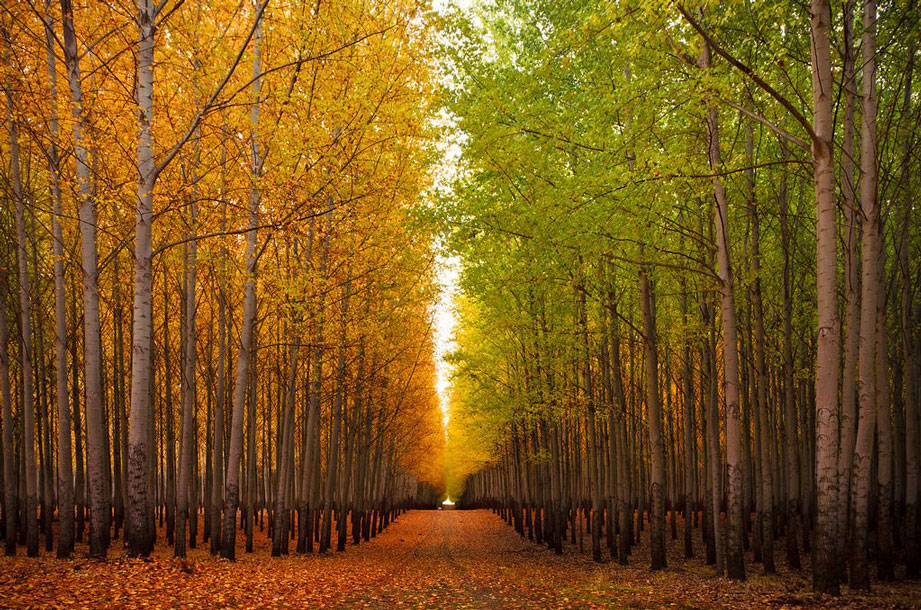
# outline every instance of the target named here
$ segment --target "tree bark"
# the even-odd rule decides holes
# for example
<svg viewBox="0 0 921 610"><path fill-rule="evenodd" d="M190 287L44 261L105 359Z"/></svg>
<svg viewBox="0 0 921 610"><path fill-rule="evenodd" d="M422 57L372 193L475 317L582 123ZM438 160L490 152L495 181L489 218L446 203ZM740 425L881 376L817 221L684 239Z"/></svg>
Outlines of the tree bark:
<svg viewBox="0 0 921 610"><path fill-rule="evenodd" d="M840 420L840 441L838 453L838 481L837 536L836 551L843 578L846 571L847 559L847 544L849 536L850 490L852 473L857 414L856 403L857 399L856 384L859 343L860 288L857 244L858 218L859 205L857 201L856 188L854 131L856 98L855 57L853 46L854 12L855 0L846 0L843 9L843 48L844 52L843 81L845 101L843 123L842 154L840 164L842 197L844 201L845 225L845 249L844 272L845 294L845 337Z"/></svg>
<svg viewBox="0 0 921 610"><path fill-rule="evenodd" d="M23 192L20 171L20 157L18 133L18 119L14 117L14 100L11 85L7 85L6 94L8 106L7 113L8 134L10 151L10 178L17 236L17 271L20 324L20 355L22 378L21 384L23 437L21 443L25 482L25 520L27 556L36 557L39 551L39 534L36 514L38 499L38 478L35 452L34 393L31 298L27 254L27 236L25 222L25 196Z"/></svg>
<svg viewBox="0 0 921 610"><path fill-rule="evenodd" d="M52 244L54 260L55 326L55 373L58 438L57 485L59 524L57 557L68 558L74 551L74 501L70 411L68 402L66 297L64 285L64 249L61 222L63 211L60 177L60 160L57 145L59 138L59 126L57 112L57 80L53 25L50 0L46 0L44 21L46 40L46 61L49 78L49 97L51 101L51 113L49 123L51 138L49 154L51 169L51 186L53 207L52 222Z"/></svg>
<svg viewBox="0 0 921 610"><path fill-rule="evenodd" d="M149 506L147 494L148 453L150 398L149 392L151 368L150 340L152 329L151 310L152 288L152 232L154 190L156 178L153 144L154 39L157 13L153 0L140 0L138 4L137 100L138 108L137 165L138 169L134 269L135 274L132 337L130 423L127 461L128 461L126 540L129 556L148 556L154 544L147 527Z"/></svg>
<svg viewBox="0 0 921 610"><path fill-rule="evenodd" d="M864 0L864 30L861 47L863 64L862 73L860 179L860 191L862 222L862 287L860 321L860 338L857 389L859 401L858 426L854 457L854 470L852 488L852 501L854 513L850 584L854 589L869 589L869 576L867 562L871 486L874 440L877 424L877 402L880 398L877 383L876 359L882 356L877 352L879 332L886 332L878 327L883 319L879 311L882 271L879 267L883 247L877 195L877 159L875 65L875 29L876 9L875 0Z"/></svg>
<svg viewBox="0 0 921 610"><path fill-rule="evenodd" d="M246 273L240 346L238 353L231 420L231 433L229 446L225 487L224 512L222 532L221 554L225 559L235 560L236 515L239 504L239 474L243 443L243 419L256 307L255 285L256 281L257 259L256 245L259 207L261 196L259 184L263 160L257 137L260 111L261 81L262 12L258 12L253 39L253 61L252 65L254 102L251 108L251 162L252 184L250 191L249 214L245 257Z"/></svg>
<svg viewBox="0 0 921 610"><path fill-rule="evenodd" d="M743 547L743 478L741 454L741 426L737 327L730 251L728 205L726 192L720 177L714 176L713 181L715 201L717 256L723 336L724 374L724 392L726 424L726 455L728 471L728 527L726 563L728 576L733 579L745 579ZM718 172L722 165L720 148L718 110L715 105L708 109L707 124L709 135L708 156L711 170ZM703 66L708 69L711 64L709 47L705 43L702 59Z"/></svg>
<svg viewBox="0 0 921 610"><path fill-rule="evenodd" d="M816 592L838 595L840 591L836 555L838 488L837 466L839 405L838 401L839 337L837 301L836 200L833 154L834 127L832 109L834 95L830 51L831 10L829 0L810 0L810 19L814 137L812 144L817 226L816 240L817 256L817 316L818 332L815 385L816 505L816 522L813 579L813 588Z"/></svg>

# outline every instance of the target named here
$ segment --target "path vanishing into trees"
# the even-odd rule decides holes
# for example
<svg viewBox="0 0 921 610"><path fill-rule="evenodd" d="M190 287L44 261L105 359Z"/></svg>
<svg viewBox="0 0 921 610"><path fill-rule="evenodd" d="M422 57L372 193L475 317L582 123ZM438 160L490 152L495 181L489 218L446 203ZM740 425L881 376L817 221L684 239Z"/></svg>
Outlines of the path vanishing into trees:
<svg viewBox="0 0 921 610"><path fill-rule="evenodd" d="M0 492L0 607L485 607L921 607L921 2L852 0L639 1L633 0L141 0L126 2L4 0L0 16Z"/></svg>
<svg viewBox="0 0 921 610"><path fill-rule="evenodd" d="M789 572L784 565L776 576L753 575L746 583L712 578L712 571L699 562L680 561L681 541L668 544L670 568L652 573L643 565L598 564L572 546L561 556L518 535L488 510L454 511L409 511L373 541L349 552L304 556L294 555L267 562L259 551L239 557L236 563L209 559L206 548L190 549L187 559L173 559L168 549L159 547L150 560L125 559L102 562L81 559L61 563L45 553L38 561L21 557L0 557L0 607L81 607L91 603L93 608L218 606L227 607L462 608L769 608L817 606L830 600L811 593L808 576ZM870 594L837 599L840 608L906 608L921 599L921 583L902 583L898 587L881 584ZM269 539L256 537L266 547Z"/></svg>

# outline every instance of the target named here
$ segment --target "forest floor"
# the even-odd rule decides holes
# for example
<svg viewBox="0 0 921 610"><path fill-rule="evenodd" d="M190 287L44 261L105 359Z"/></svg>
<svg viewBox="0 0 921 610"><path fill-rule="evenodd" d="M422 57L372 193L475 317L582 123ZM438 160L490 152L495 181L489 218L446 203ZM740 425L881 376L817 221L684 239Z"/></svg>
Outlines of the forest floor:
<svg viewBox="0 0 921 610"><path fill-rule="evenodd" d="M590 552L580 554L572 545L560 556L521 537L489 511L415 511L405 514L370 543L328 555L269 557L269 544L264 534L256 536L256 553L244 555L240 538L237 563L210 558L206 544L190 550L187 560L174 560L168 547L160 545L150 560L119 559L113 549L107 562L87 560L83 546L78 546L78 559L63 562L45 551L39 559L0 557L0 607L123 608L183 607L196 608L248 607L337 608L692 608L921 608L921 582L875 583L869 595L845 591L841 598L820 597L811 593L807 574L787 570L779 547L777 576L763 576L759 565L748 563L749 581L735 582L713 576L713 570L699 559L683 560L683 540L669 541L669 569L652 573L648 568L648 532L643 533L644 543L631 554L631 566L591 562Z"/></svg>

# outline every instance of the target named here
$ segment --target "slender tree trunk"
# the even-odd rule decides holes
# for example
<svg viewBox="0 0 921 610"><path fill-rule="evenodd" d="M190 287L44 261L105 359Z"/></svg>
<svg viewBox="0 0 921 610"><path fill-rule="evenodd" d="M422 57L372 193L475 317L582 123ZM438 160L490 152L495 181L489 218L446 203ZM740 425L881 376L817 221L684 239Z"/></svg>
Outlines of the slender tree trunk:
<svg viewBox="0 0 921 610"><path fill-rule="evenodd" d="M639 272L639 287L643 325L643 336L646 370L646 395L649 442L652 466L651 471L651 532L650 536L651 552L651 566L653 570L666 568L665 514L664 495L666 481L662 413L658 382L658 360L656 340L655 317L650 283L645 270L641 264Z"/></svg>
<svg viewBox="0 0 921 610"><path fill-rule="evenodd" d="M813 579L813 589L817 592L838 595L840 591L836 555L838 488L837 466L839 405L838 401L839 333L837 302L836 200L833 152L834 127L832 109L834 94L830 50L831 13L829 0L811 0L810 13L814 137L812 142L817 226L816 246L818 339L815 376L816 522Z"/></svg>
<svg viewBox="0 0 921 610"><path fill-rule="evenodd" d="M743 534L743 476L741 458L741 428L738 343L732 267L729 249L729 221L727 196L721 178L713 177L716 206L715 214L716 220L717 255L723 335L724 377L724 395L726 415L726 438L728 477L728 526L726 563L728 576L733 579L745 579L745 571L742 538ZM708 112L707 123L709 134L709 156L710 166L713 171L718 171L722 164L719 135L718 110L716 106L711 106ZM706 44L702 59L705 68L709 68L711 63L709 48Z"/></svg>
<svg viewBox="0 0 921 610"><path fill-rule="evenodd" d="M878 260L876 265L878 274L877 309L875 360L877 424L877 516L876 520L877 538L877 578L882 581L891 581L895 579L893 560L893 481L892 459L893 455L893 439L890 412L890 398L888 344L886 314L885 262L886 257L883 222L878 218L877 248Z"/></svg>
<svg viewBox="0 0 921 610"><path fill-rule="evenodd" d="M5 272L0 285L0 401L2 401L4 496L5 552L8 556L16 555L16 525L19 501L18 496L18 482L15 467L13 441L13 431L14 425L12 413L12 402L9 375L8 333L6 313L6 291L9 284Z"/></svg>
<svg viewBox="0 0 921 610"><path fill-rule="evenodd" d="M176 528L176 461L175 430L172 385L173 380L172 367L172 355L170 351L169 317L168 313L170 309L169 302L168 275L164 270L163 277L163 296L164 300L163 323L164 382L164 406L166 413L166 445L165 449L166 457L166 537L169 544L175 544Z"/></svg>
<svg viewBox="0 0 921 610"><path fill-rule="evenodd" d="M261 198L259 183L263 160L257 137L260 110L261 84L261 71L262 13L257 13L257 22L253 37L253 92L255 101L251 108L251 137L252 157L251 161L252 183L250 193L249 214L245 260L246 270L243 316L234 390L231 429L225 486L224 517L222 532L221 555L227 559L235 559L236 516L239 503L239 474L243 443L243 422L247 380L249 370L256 306L255 290L257 257L256 246L259 206Z"/></svg>
<svg viewBox="0 0 921 610"><path fill-rule="evenodd" d="M75 482L76 526L76 541L82 541L85 524L84 461L83 439L81 431L80 401L81 391L79 380L79 365L77 345L78 340L77 331L78 326L77 311L76 285L73 283L73 296L70 309L71 325L73 332L73 340L70 344L71 362L71 378L70 393L73 412L74 452L76 465Z"/></svg>
<svg viewBox="0 0 921 610"><path fill-rule="evenodd" d="M25 197L21 184L18 130L18 119L14 118L14 102L11 85L7 85L6 94L8 106L7 118L10 153L10 180L15 208L15 220L17 235L17 270L21 339L20 343L22 412L23 431L22 444L22 457L24 461L25 491L25 520L27 555L31 557L37 556L39 551L39 534L36 514L38 498L38 479L36 467L34 411L32 325L31 301L27 253L27 236L25 222Z"/></svg>
<svg viewBox="0 0 921 610"><path fill-rule="evenodd" d="M754 339L753 343L754 359L755 407L759 415L760 428L757 435L760 446L761 476L758 485L761 508L761 553L764 572L770 574L776 572L773 553L774 527L773 509L774 503L772 470L773 448L771 429L770 409L768 401L768 374L765 355L765 342L764 315L761 285L760 222L758 204L755 193L755 183L752 129L749 123L746 128L746 157L751 168L746 173L748 191L747 195L751 228L751 269L753 277L752 296L752 312L754 320Z"/></svg>
<svg viewBox="0 0 921 610"><path fill-rule="evenodd" d="M854 131L856 98L855 55L853 47L853 17L855 0L846 0L843 9L843 46L844 50L843 83L845 98L841 163L841 189L844 202L845 224L845 250L844 271L845 293L845 338L840 417L840 443L838 453L838 479L837 536L836 551L842 577L846 576L847 544L849 536L850 490L852 473L857 414L856 403L857 399L856 384L859 343L860 288L857 243L858 217L858 206L856 190Z"/></svg>
<svg viewBox="0 0 921 610"><path fill-rule="evenodd" d="M921 542L919 538L918 518L919 486L921 482L921 447L919 443L919 401L917 370L918 346L913 331L913 282L910 266L912 258L909 230L914 201L910 190L911 170L910 159L914 126L910 117L912 94L912 80L916 42L913 37L909 54L902 110L905 131L902 150L902 170L900 181L902 202L900 239L896 251L900 274L900 323L903 360L903 387L905 406L905 488L904 537L906 568L906 578L917 578L921 572Z"/></svg>
<svg viewBox="0 0 921 610"><path fill-rule="evenodd" d="M214 412L212 473L211 498L211 523L210 554L215 555L220 553L222 541L221 530L222 526L221 511L223 499L223 482L226 475L224 468L224 447L226 390L227 336L226 269L227 250L222 242L219 255L218 288L217 296L218 302L218 374ZM226 195L227 173L226 143L222 141L221 158L221 231L226 232Z"/></svg>
<svg viewBox="0 0 921 610"><path fill-rule="evenodd" d="M875 66L875 31L876 9L875 0L864 0L862 51L862 95L860 165L861 174L860 189L862 224L862 285L858 374L858 393L859 403L858 426L854 458L854 471L852 487L852 499L854 515L850 583L852 588L869 589L869 576L867 562L871 486L875 431L877 427L877 402L880 398L875 360L883 355L877 352L879 332L886 332L878 326L884 319L878 309L884 298L879 294L884 288L881 282L882 272L879 266L883 244L877 196L877 156Z"/></svg>
<svg viewBox="0 0 921 610"><path fill-rule="evenodd" d="M186 557L186 524L190 519L190 510L197 512L197 503L191 501L190 485L193 485L193 451L197 455L193 433L196 398L196 363L197 359L196 340L196 323L197 245L196 235L197 217L197 205L193 196L190 206L190 240L188 244L185 284L185 335L183 346L185 351L181 379L181 450L179 476L177 488L177 516L174 555L178 557ZM190 523L193 527L190 542L194 549L194 534L196 522L194 518Z"/></svg>
<svg viewBox="0 0 921 610"><path fill-rule="evenodd" d="M786 481L787 503L786 551L788 564L795 569L799 569L801 565L798 542L802 524L802 516L800 498L800 474L799 447L797 435L797 412L794 391L794 374L792 318L793 298L791 284L791 254L793 246L789 224L789 208L787 178L785 173L781 176L780 191L780 217L782 249L784 253L783 268L783 372L784 407L784 436L786 456Z"/></svg>
<svg viewBox="0 0 921 610"><path fill-rule="evenodd" d="M336 386L331 417L331 425L329 450L327 464L327 475L324 493L324 512L319 551L324 552L329 549L331 541L331 524L333 513L334 493L336 489L339 467L339 454L340 434L342 426L342 409L346 394L345 380L346 372L346 357L345 353L347 337L348 305L351 289L351 271L346 272L350 278L346 280L342 304L340 344L338 350L338 357Z"/></svg>
<svg viewBox="0 0 921 610"><path fill-rule="evenodd" d="M685 559L694 557L692 534L693 519L692 514L696 515L697 508L696 504L697 494L696 467L697 426L695 416L696 404L694 388L692 361L692 352L689 340L685 338L683 346L682 396L685 423L684 466L684 549ZM682 281L681 308L683 326L687 328L689 323L688 314L688 298L686 282Z"/></svg>
<svg viewBox="0 0 921 610"><path fill-rule="evenodd" d="M272 557L282 556L288 530L286 521L289 508L285 500L289 476L293 467L293 458L289 461L289 452L293 455L294 429L294 412L296 399L297 371L300 347L301 316L298 309L292 324L292 334L293 340L288 350L287 366L289 367L286 386L284 414L278 425L281 436L281 457L278 464L277 488L274 509L274 518L272 548ZM294 246L295 259L298 259L297 242ZM292 283L298 283L296 271ZM306 258L309 265L309 251Z"/></svg>
<svg viewBox="0 0 921 610"><path fill-rule="evenodd" d="M55 323L55 371L58 437L57 484L59 524L57 557L68 558L74 551L74 505L73 472L71 457L71 422L68 401L66 300L64 285L64 251L61 221L63 210L60 176L60 162L57 144L59 137L59 128L57 112L57 77L53 25L50 0L45 0L46 60L49 78L49 96L52 108L49 124L51 134L50 153L52 200L53 204L52 225L52 244L54 259Z"/></svg>
<svg viewBox="0 0 921 610"><path fill-rule="evenodd" d="M137 102L139 109L138 119L137 162L138 170L134 268L135 272L132 338L130 417L128 452L128 502L126 534L129 556L147 556L152 551L153 543L147 526L149 506L147 494L147 482L149 451L148 440L151 361L150 344L152 321L150 317L152 293L152 245L153 195L156 177L153 143L154 38L157 15L153 0L139 0L138 7Z"/></svg>

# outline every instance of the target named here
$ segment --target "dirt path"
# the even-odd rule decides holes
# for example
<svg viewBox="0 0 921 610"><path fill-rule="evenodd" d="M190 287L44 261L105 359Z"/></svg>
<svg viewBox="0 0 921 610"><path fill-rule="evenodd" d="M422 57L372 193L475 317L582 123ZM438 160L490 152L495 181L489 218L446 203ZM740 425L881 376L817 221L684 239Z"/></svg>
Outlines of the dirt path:
<svg viewBox="0 0 921 610"><path fill-rule="evenodd" d="M812 596L805 575L787 571L781 564L779 576L761 577L757 566L749 564L750 580L742 584L712 577L712 570L699 560L685 561L677 557L682 548L680 541L670 542L669 570L653 573L648 570L648 551L642 546L635 550L628 568L613 563L597 564L570 546L562 557L522 538L489 511L417 511L406 514L370 543L325 556L291 556L272 560L264 533L258 536L255 554L240 554L236 564L212 559L205 548L193 549L186 561L171 559L171 549L161 546L150 561L113 558L103 564L87 560L59 561L48 554L39 559L0 557L0 607L133 608L172 607L207 608L235 607L342 608L763 608L820 607L863 608L921 607L921 584L903 582L890 587L875 585L873 594L862 598L849 595L836 600Z"/></svg>

